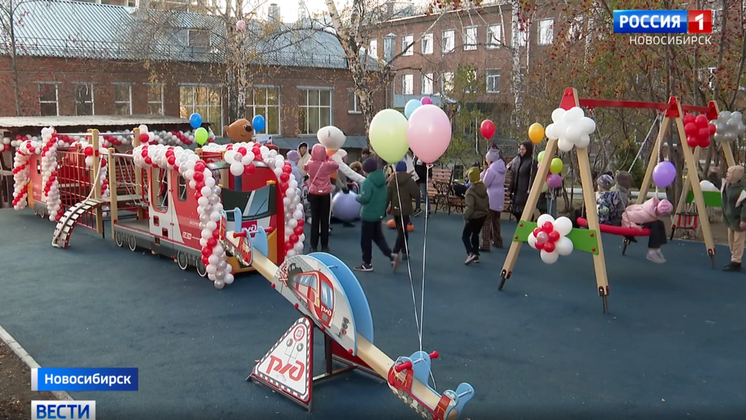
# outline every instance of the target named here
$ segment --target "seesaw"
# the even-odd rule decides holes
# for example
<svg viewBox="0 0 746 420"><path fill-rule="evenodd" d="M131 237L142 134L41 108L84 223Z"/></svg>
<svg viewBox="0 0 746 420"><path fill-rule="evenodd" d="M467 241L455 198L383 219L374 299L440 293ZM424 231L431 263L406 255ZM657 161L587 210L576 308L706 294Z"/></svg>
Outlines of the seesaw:
<svg viewBox="0 0 746 420"><path fill-rule="evenodd" d="M255 366L248 379L268 387L310 410L312 409L312 390L314 383L356 368L386 380L391 390L424 418L436 420L456 420L467 402L474 396L474 388L467 383L461 383L455 391L447 390L441 395L429 386L432 359L438 358L438 353L415 352L410 357L400 357L394 361L374 345L374 331L371 311L364 291L355 275L342 261L330 254L318 253L288 257L279 267L266 257L268 250L267 234L261 226L251 231L241 226L241 210L234 209L234 222L228 222L226 213L222 212L220 241L228 252L235 252L271 283L271 287L284 296L303 316L297 320ZM325 343L326 368L324 374L313 378L313 335L315 328L324 333ZM345 368L335 371L332 365L334 361L346 364ZM233 223L233 229L229 229L229 223Z"/></svg>

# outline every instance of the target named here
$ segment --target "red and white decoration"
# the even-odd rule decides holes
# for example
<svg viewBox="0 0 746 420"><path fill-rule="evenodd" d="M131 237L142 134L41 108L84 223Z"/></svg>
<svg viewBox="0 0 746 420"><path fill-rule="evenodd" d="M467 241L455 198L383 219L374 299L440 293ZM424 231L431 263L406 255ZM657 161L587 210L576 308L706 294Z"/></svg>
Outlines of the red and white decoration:
<svg viewBox="0 0 746 420"><path fill-rule="evenodd" d="M62 208L59 187L57 179L57 171L58 167L57 160L57 150L58 142L53 127L47 127L42 130L42 140L43 146L41 155L42 191L42 196L47 206L47 210L49 214L49 220L54 222L60 220L64 212Z"/></svg>
<svg viewBox="0 0 746 420"><path fill-rule="evenodd" d="M26 207L28 203L27 199L29 178L29 163L30 157L34 154L40 154L42 150L42 144L35 136L33 139L24 141L20 143L16 146L16 152L14 158L14 166L13 170L14 180L13 206L15 210L20 210Z"/></svg>
<svg viewBox="0 0 746 420"><path fill-rule="evenodd" d="M565 236L572 231L573 226L571 220L566 217L561 217L555 220L550 214L542 214L537 221L538 226L528 237L528 243L532 248L540 250L541 258L544 263L549 264L553 264L558 260L559 256L566 256L571 254L574 248L572 241Z"/></svg>
<svg viewBox="0 0 746 420"><path fill-rule="evenodd" d="M687 137L687 143L690 147L694 148L698 146L702 148L710 147L711 142L710 137L716 133L716 125L710 122L705 114L696 115L692 113L687 113L683 119L685 133Z"/></svg>
<svg viewBox="0 0 746 420"><path fill-rule="evenodd" d="M142 125L146 131L147 137L142 136L143 132L141 129L141 144L161 144L177 146L188 146L195 144L194 131L147 131L147 126ZM132 144L133 132L129 130L124 130L125 135L113 135L110 131L106 132L101 132L99 138L101 147L107 148L117 146L124 146ZM12 148L18 148L21 143L28 140L39 141L39 137L30 135L22 136L18 135L15 139L5 138L0 142L0 152L4 151L8 151ZM91 137L87 136L73 136L57 133L58 147L73 147L76 143L85 142ZM209 136L208 143L213 143L215 138L214 132L210 131Z"/></svg>
<svg viewBox="0 0 746 420"><path fill-rule="evenodd" d="M252 142L247 143L234 143L225 145L209 144L203 147L204 152L220 152L225 151L224 156L225 161L229 164L231 173L235 176L240 176L245 173L252 174L256 169L254 162L262 162L274 170L279 182L279 190L282 196L285 219L284 243L287 257L302 254L305 237L303 228L304 222L304 209L301 200L301 191L299 187L299 181L293 177L291 164L285 161L283 156L265 146Z"/></svg>

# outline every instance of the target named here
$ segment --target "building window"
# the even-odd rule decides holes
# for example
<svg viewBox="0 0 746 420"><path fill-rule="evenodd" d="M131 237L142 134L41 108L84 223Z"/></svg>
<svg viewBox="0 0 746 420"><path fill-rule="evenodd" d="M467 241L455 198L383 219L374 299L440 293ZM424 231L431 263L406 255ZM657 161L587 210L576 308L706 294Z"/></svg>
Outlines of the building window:
<svg viewBox="0 0 746 420"><path fill-rule="evenodd" d="M402 37L402 55L405 56L411 56L413 55L414 47L414 40L413 35L406 35Z"/></svg>
<svg viewBox="0 0 746 420"><path fill-rule="evenodd" d="M132 89L131 85L125 84L114 84L114 91L115 113L117 115L132 115Z"/></svg>
<svg viewBox="0 0 746 420"><path fill-rule="evenodd" d="M369 56L373 57L377 59L378 59L378 47L377 40L371 40L369 43L369 50L368 52Z"/></svg>
<svg viewBox="0 0 746 420"><path fill-rule="evenodd" d="M538 45L550 45L553 43L554 29L554 19L543 19L538 22Z"/></svg>
<svg viewBox="0 0 746 420"><path fill-rule="evenodd" d="M464 29L464 50L477 50L477 27L469 27Z"/></svg>
<svg viewBox="0 0 746 420"><path fill-rule="evenodd" d="M153 115L164 115L163 109L164 109L163 103L164 101L163 89L163 85L159 84L147 84L148 92L148 114Z"/></svg>
<svg viewBox="0 0 746 420"><path fill-rule="evenodd" d="M331 89L299 89L299 128L302 134L316 134L321 127L331 125L332 117Z"/></svg>
<svg viewBox="0 0 746 420"><path fill-rule="evenodd" d="M401 82L402 80L402 88L401 93L404 95L413 95L413 84L414 80L412 74L405 74L407 75L402 75Z"/></svg>
<svg viewBox="0 0 746 420"><path fill-rule="evenodd" d="M491 49L498 48L502 45L502 25L499 24L489 25L487 32L487 48Z"/></svg>
<svg viewBox="0 0 746 420"><path fill-rule="evenodd" d="M486 72L486 89L488 93L500 93L500 71L495 69L487 69Z"/></svg>
<svg viewBox="0 0 746 420"><path fill-rule="evenodd" d="M441 83L441 87L440 89L441 95L446 95L450 94L453 89L454 76L454 72L446 72L442 74Z"/></svg>
<svg viewBox="0 0 746 420"><path fill-rule="evenodd" d="M446 54L454 51L455 45L455 34L454 30L442 31L442 54Z"/></svg>
<svg viewBox="0 0 746 420"><path fill-rule="evenodd" d="M91 84L76 84L75 89L75 95L76 115L94 115L95 111L93 85Z"/></svg>
<svg viewBox="0 0 746 420"><path fill-rule="evenodd" d="M513 47L516 48L522 48L526 47L528 39L528 34L527 30L523 30L519 29L516 33L516 37L515 38L512 42L513 42Z"/></svg>
<svg viewBox="0 0 746 420"><path fill-rule="evenodd" d="M39 83L39 92L40 114L42 116L59 116L58 91L58 85L55 83Z"/></svg>
<svg viewBox="0 0 746 420"><path fill-rule="evenodd" d="M257 87L249 91L247 97L246 118L252 122L254 115L262 115L265 119L265 123L266 127L262 134L276 135L280 135L280 91L279 87Z"/></svg>
<svg viewBox="0 0 746 420"><path fill-rule="evenodd" d="M207 30L201 29L188 29L188 45L190 48L201 49L206 49L210 47L210 34Z"/></svg>
<svg viewBox="0 0 746 420"><path fill-rule="evenodd" d="M424 54L433 54L433 35L432 33L428 33L423 36L421 42L421 53Z"/></svg>
<svg viewBox="0 0 746 420"><path fill-rule="evenodd" d="M360 97L356 94L354 89L349 89L349 105L348 114L359 114L362 112L360 106Z"/></svg>
<svg viewBox="0 0 746 420"><path fill-rule="evenodd" d="M209 122L214 133L217 135L221 134L223 129L222 110L221 91L220 87L212 86L180 86L180 118L188 118L192 113L197 113L201 115L204 122Z"/></svg>
<svg viewBox="0 0 746 420"><path fill-rule="evenodd" d="M477 87L477 76L476 69L472 68L465 68L464 71L464 93L475 93L477 90L476 85Z"/></svg>
<svg viewBox="0 0 746 420"><path fill-rule="evenodd" d="M393 53L395 38L394 36L387 36L384 40L384 60L387 62L391 60L393 56Z"/></svg>
<svg viewBox="0 0 746 420"><path fill-rule="evenodd" d="M423 73L421 76L421 94L426 95L433 95L433 73Z"/></svg>

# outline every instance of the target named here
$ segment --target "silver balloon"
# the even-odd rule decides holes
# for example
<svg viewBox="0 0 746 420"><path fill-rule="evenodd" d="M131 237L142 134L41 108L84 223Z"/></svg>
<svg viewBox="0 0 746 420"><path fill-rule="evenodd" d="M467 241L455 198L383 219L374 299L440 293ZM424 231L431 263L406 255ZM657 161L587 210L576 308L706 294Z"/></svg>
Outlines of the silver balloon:
<svg viewBox="0 0 746 420"><path fill-rule="evenodd" d="M719 115L719 119L721 117L725 120L726 120L730 119L731 115L731 112L729 111L721 111Z"/></svg>
<svg viewBox="0 0 746 420"><path fill-rule="evenodd" d="M737 131L738 128L741 123L741 121L733 118L731 118L726 125L728 131L732 131L733 132Z"/></svg>
<svg viewBox="0 0 746 420"><path fill-rule="evenodd" d="M214 287L218 289L223 289L225 286L225 282L222 280L216 280L214 283Z"/></svg>
<svg viewBox="0 0 746 420"><path fill-rule="evenodd" d="M725 137L719 130L717 130L713 137L716 142L721 142L725 141Z"/></svg>
<svg viewBox="0 0 746 420"><path fill-rule="evenodd" d="M721 132L725 130L725 122L718 119L719 120L715 120L713 124L714 124L716 128L716 132Z"/></svg>
<svg viewBox="0 0 746 420"><path fill-rule="evenodd" d="M742 123L741 122L738 128L738 132L737 130L738 135L744 135L742 134L746 133L746 124Z"/></svg>
<svg viewBox="0 0 746 420"><path fill-rule="evenodd" d="M739 122L743 120L743 116L741 112L737 111L733 112L732 112L730 116L731 119L735 119L739 121Z"/></svg>
<svg viewBox="0 0 746 420"><path fill-rule="evenodd" d="M724 134L725 140L726 142L730 142L735 141L737 137L735 133L731 132L726 132L728 133Z"/></svg>

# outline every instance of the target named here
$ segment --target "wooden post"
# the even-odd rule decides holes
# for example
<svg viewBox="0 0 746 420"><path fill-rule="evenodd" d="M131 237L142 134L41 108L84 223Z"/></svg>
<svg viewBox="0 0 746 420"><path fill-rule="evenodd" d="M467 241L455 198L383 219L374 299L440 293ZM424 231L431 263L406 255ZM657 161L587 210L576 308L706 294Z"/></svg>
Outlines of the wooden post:
<svg viewBox="0 0 746 420"><path fill-rule="evenodd" d="M142 169L134 165L134 160L133 163L133 168L135 179L135 193L139 201L144 202L143 191L142 187L143 183ZM133 136L132 145L133 149L140 146L140 142L139 138L140 132L139 128L134 128L133 132ZM144 219L144 210L141 206L137 206L137 219L140 220Z"/></svg>
<svg viewBox="0 0 746 420"><path fill-rule="evenodd" d="M544 156L539 166L535 177L521 217L522 221L530 221L534 214L542 188L548 174L551 161L556 153L558 140L554 139L550 139L547 143ZM510 278L521 248L523 243L518 241L512 241L505 261L501 273L501 282L498 290L502 290L506 279Z"/></svg>
<svg viewBox="0 0 746 420"><path fill-rule="evenodd" d="M107 150L108 166L108 174L109 184L108 184L110 195L109 200L110 214L111 232L112 238L115 238L116 228L115 230L115 225L118 219L117 183L116 173L116 166L114 154L117 151L112 147Z"/></svg>
<svg viewBox="0 0 746 420"><path fill-rule="evenodd" d="M690 182L690 178L687 176L683 183L682 187L682 191L676 209L675 213L671 215L672 224L675 222L676 214L683 211L685 207L689 191ZM694 161L697 162L699 161L699 153L701 148L696 148L694 152Z"/></svg>
<svg viewBox="0 0 746 420"><path fill-rule="evenodd" d="M729 143L723 142L721 145L726 162L728 166L728 167L735 166L736 162L731 148L731 144ZM727 172L727 167L725 172L724 170L723 173Z"/></svg>
<svg viewBox="0 0 746 420"><path fill-rule="evenodd" d="M91 137L91 145L93 150L92 169L91 180L95 181L93 185L93 199L101 199L101 170L100 166L101 159L99 155L99 131L96 129L90 129ZM103 214L101 206L95 207L96 229L97 233L104 235Z"/></svg>
<svg viewBox="0 0 746 420"><path fill-rule="evenodd" d="M658 162L659 152L662 146L670 124L670 118L666 116L663 119L660 126L658 135L654 144L645 173L636 202L636 204L642 204L645 200L651 184L653 171Z"/></svg>

